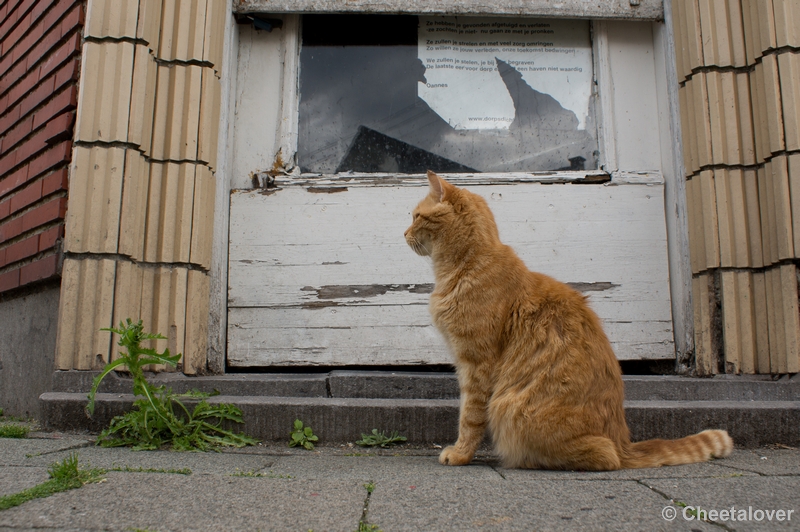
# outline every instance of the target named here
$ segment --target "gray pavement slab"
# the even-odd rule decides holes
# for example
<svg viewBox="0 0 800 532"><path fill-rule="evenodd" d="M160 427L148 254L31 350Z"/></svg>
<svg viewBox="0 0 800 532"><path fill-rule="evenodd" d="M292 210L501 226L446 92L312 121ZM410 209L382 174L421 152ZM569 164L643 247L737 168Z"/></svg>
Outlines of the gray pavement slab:
<svg viewBox="0 0 800 532"><path fill-rule="evenodd" d="M66 437L62 438L40 438L8 439L0 438L0 465L21 465L29 457L33 457L47 454L69 449L78 449L88 446L92 444L88 438Z"/></svg>
<svg viewBox="0 0 800 532"><path fill-rule="evenodd" d="M262 478L239 478L216 475L158 475L143 473L108 473L106 482L54 495L46 499L38 499L0 513L0 526L53 529L76 528L83 530L120 530L147 529L161 532L186 530L351 531L357 529L367 491L357 482L345 480L320 480L310 483L288 479Z"/></svg>
<svg viewBox="0 0 800 532"><path fill-rule="evenodd" d="M735 452L728 458L718 461L719 465L764 475L800 475L800 460L797 453L788 452L792 449L778 449L762 448L751 450L743 450Z"/></svg>
<svg viewBox="0 0 800 532"><path fill-rule="evenodd" d="M192 473L229 475L238 472L258 471L270 466L275 460L269 456L259 455L238 455L212 452L208 453L157 451L132 451L126 448L106 448L92 446L78 449L80 468L102 468L107 470L117 468L134 468L172 470L189 469ZM27 458L26 463L32 465L48 465L67 457L76 450L68 450Z"/></svg>
<svg viewBox="0 0 800 532"><path fill-rule="evenodd" d="M742 476L723 479L694 479L690 478L674 479L647 479L641 482L663 493L671 498L694 508L701 508L709 512L709 518L733 530L800 530L800 476L746 477ZM709 511L732 510L738 515L743 510L748 514L745 520L739 519L735 521L726 516L714 517ZM793 511L787 518L773 513L771 520L765 512L777 512L778 510ZM680 508L675 521L697 522L696 519L689 520L684 518L683 509Z"/></svg>
<svg viewBox="0 0 800 532"><path fill-rule="evenodd" d="M148 530L161 532L202 530L357 531L365 504L367 522L386 532L409 530L439 531L508 530L798 530L797 520L711 523L684 519L676 501L708 509L745 508L800 511L800 450L766 448L734 451L732 457L703 464L610 472L511 470L501 468L492 453L484 447L472 465L464 467L443 467L437 462L438 448L406 446L383 450L324 444L309 452L277 443L218 453L135 452L125 448L107 449L96 447L86 438L0 440L0 494L15 492L47 479L46 466L76 451L83 467L125 468L129 471L107 471L104 482L40 499L0 512L0 530ZM130 471L137 469L191 469L190 475ZM676 513L673 521L662 518L665 508ZM375 488L369 496L364 485L370 482Z"/></svg>
<svg viewBox="0 0 800 532"><path fill-rule="evenodd" d="M0 496L10 495L33 487L48 480L47 468L11 466L0 466Z"/></svg>
<svg viewBox="0 0 800 532"><path fill-rule="evenodd" d="M683 530L681 523L671 523L661 519L661 513L667 501L663 497L635 481L581 480L541 480L522 484L501 479L479 483L442 483L423 481L410 485L408 479L400 478L377 483L369 505L369 521L388 531L451 530ZM698 530L710 530L710 527L700 526Z"/></svg>

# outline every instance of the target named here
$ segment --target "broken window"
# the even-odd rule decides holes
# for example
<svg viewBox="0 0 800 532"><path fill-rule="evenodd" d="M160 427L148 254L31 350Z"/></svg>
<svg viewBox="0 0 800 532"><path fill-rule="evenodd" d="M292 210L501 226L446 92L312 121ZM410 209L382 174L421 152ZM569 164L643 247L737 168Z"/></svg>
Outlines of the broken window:
<svg viewBox="0 0 800 532"><path fill-rule="evenodd" d="M298 162L303 173L369 172L420 173L428 169L443 172L489 172L585 170L598 168L597 136L592 97L593 75L589 22L580 20L424 16L357 15L305 15L302 20L302 47L300 57L300 84Z"/></svg>

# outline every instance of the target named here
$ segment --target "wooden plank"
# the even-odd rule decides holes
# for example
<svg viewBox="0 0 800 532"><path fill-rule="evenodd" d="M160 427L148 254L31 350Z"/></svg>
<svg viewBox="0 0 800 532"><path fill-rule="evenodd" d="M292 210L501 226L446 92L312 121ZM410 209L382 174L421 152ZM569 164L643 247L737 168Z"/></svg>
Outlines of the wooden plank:
<svg viewBox="0 0 800 532"><path fill-rule="evenodd" d="M318 193L299 187L287 187L268 196L254 191L231 194L229 289L229 362L236 365L329 364L363 364L443 363L440 341L423 330L431 324L426 304L434 281L429 260L413 255L401 235L410 222L411 209L428 190L421 187L396 186L387 188L358 187L339 192ZM491 203L503 241L515 248L529 267L568 282L580 283L609 330L620 359L674 357L667 268L662 186L626 186L517 184L473 187ZM292 334L275 332L287 328L308 329L304 349L293 349ZM374 338L383 342L380 349L359 344L358 338ZM375 359L377 353L390 353L396 347L410 355L395 354L388 360Z"/></svg>
<svg viewBox="0 0 800 532"><path fill-rule="evenodd" d="M687 86L691 83L693 107L692 110L694 121L696 135L695 140L698 148L696 164L700 168L712 164L713 158L712 154L710 114L709 105L710 105L706 78L708 73L702 72L698 72L693 77L690 83L687 81Z"/></svg>
<svg viewBox="0 0 800 532"><path fill-rule="evenodd" d="M557 2L546 0L496 0L490 3L476 0L263 0L239 0L233 4L234 12L243 14L256 13L358 13L368 12L375 14L436 14L506 16L512 15L536 17L599 18L645 20L663 20L663 4L661 0L637 0L634 4L629 0L610 0L588 3L582 0L564 0Z"/></svg>

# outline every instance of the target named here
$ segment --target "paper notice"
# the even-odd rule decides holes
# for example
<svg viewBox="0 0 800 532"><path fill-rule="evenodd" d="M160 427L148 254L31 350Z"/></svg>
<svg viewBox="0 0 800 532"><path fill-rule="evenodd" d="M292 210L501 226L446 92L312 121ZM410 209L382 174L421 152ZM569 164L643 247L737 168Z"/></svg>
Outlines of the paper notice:
<svg viewBox="0 0 800 532"><path fill-rule="evenodd" d="M515 117L515 105L498 71L497 58L505 62L519 72L526 83L536 91L550 95L564 108L573 112L579 122L578 129L585 129L592 88L592 55L588 21L543 19L510 19L467 17L433 17L419 16L418 56L425 67L425 82L418 83L418 95L440 116L456 129L508 129Z"/></svg>

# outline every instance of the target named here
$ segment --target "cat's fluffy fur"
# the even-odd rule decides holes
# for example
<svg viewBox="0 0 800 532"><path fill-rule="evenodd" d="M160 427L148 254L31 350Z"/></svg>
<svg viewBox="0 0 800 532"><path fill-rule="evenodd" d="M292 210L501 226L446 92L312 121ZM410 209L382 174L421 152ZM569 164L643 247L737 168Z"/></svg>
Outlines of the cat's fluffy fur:
<svg viewBox="0 0 800 532"><path fill-rule="evenodd" d="M693 463L731 454L733 443L726 431L709 430L677 440L651 440L631 444L623 406L624 391L619 364L596 314L588 306L584 296L564 284L542 274L529 271L512 249L501 242L493 216L484 199L429 172L430 193L414 210L412 224L404 234L409 245L416 253L432 257L436 283L429 304L434 323L444 336L454 356L461 393L459 436L455 445L445 448L438 459L445 465L469 464L488 427L497 453L506 467L557 469L610 470Z"/></svg>

